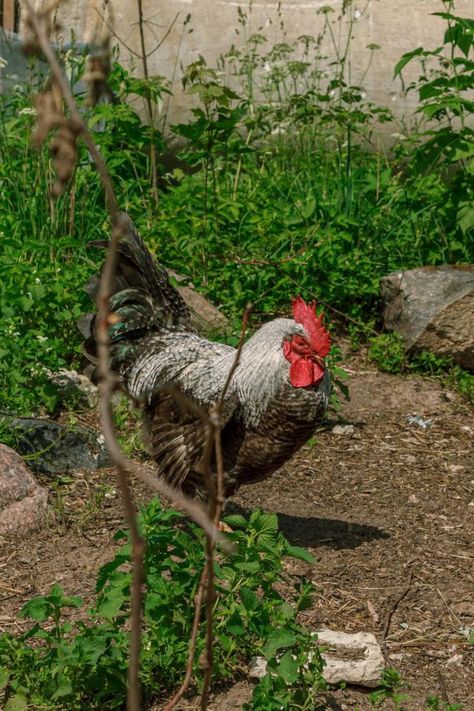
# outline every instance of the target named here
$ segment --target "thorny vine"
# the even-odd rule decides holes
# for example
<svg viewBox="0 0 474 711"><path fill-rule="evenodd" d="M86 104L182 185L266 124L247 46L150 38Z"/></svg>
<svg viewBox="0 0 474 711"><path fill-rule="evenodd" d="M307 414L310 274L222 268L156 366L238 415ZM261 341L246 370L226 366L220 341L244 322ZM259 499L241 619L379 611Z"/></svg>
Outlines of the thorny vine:
<svg viewBox="0 0 474 711"><path fill-rule="evenodd" d="M128 672L127 711L139 711L141 704L139 673L143 572L145 544L138 528L134 500L129 480L132 473L191 517L206 533L206 559L195 601L195 615L190 642L187 666L182 686L165 707L166 711L173 708L188 688L191 680L202 604L206 595L206 642L201 661L204 672L204 680L200 703L200 709L207 709L213 666L213 611L215 599L213 556L216 540L221 539L217 529L225 503L224 472L221 441L221 413L223 401L239 361L251 308L250 304L244 313L240 340L232 367L220 397L209 413L199 412L199 416L207 420L208 432L205 453L204 477L208 493L208 510L168 485L145 467L129 460L123 455L116 437L113 421L112 396L118 385L110 366L108 328L118 318L110 311L109 302L119 243L133 227L128 215L119 211L113 184L104 161L84 121L50 42L50 34L55 25L54 14L58 3L51 4L40 11L34 9L30 0L23 0L26 9L24 51L31 55L43 55L49 64L51 77L46 89L37 96L37 126L34 141L40 146L54 130L50 148L56 173L56 181L52 190L55 196L60 195L74 175L77 156L77 140L82 137L96 166L104 189L112 230L97 297L97 332L101 424L111 460L115 467L132 543L132 575L130 621L130 651ZM89 103L95 103L104 95L110 97L107 79L110 62L108 43L104 42L100 51L91 58L84 80L88 82ZM197 407L178 393L172 394L193 411ZM216 460L216 480L212 477L211 464L213 452Z"/></svg>

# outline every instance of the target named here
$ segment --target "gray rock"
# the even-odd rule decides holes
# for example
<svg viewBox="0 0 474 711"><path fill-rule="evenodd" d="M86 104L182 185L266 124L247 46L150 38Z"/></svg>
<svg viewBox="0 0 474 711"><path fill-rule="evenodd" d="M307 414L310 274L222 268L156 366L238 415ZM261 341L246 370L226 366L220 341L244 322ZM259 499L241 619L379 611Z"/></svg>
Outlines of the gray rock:
<svg viewBox="0 0 474 711"><path fill-rule="evenodd" d="M78 469L96 469L109 465L109 459L103 436L99 433L83 426L68 427L49 420L30 418L18 418L12 423L17 437L17 450L22 456L27 458L28 465L35 471L47 474L56 474Z"/></svg>
<svg viewBox="0 0 474 711"><path fill-rule="evenodd" d="M191 312L191 320L192 324L197 331L203 335L208 335L213 333L225 331L230 328L230 323L226 316L215 306L196 290L192 282L185 285L180 285L179 282L184 281L184 277L169 269L168 271L169 276L179 284L175 286Z"/></svg>
<svg viewBox="0 0 474 711"><path fill-rule="evenodd" d="M249 678L259 679L263 678L267 672L267 661L264 657L260 656L256 656L251 659L249 674Z"/></svg>
<svg viewBox="0 0 474 711"><path fill-rule="evenodd" d="M398 331L402 335L407 349L416 352L427 350L444 357L449 357L466 369L474 370L474 265L458 266L445 265L437 267L423 267L408 271L390 274L381 280L381 294L385 304L384 322L386 329Z"/></svg>
<svg viewBox="0 0 474 711"><path fill-rule="evenodd" d="M385 664L384 658L380 646L373 634L367 633L361 633L349 634L324 628L316 632L318 647L325 648L321 655L326 663L322 673L325 680L331 684L346 683L371 688L375 688L380 685ZM253 657L249 673L250 678L262 679L267 672L267 663L264 657Z"/></svg>
<svg viewBox="0 0 474 711"><path fill-rule="evenodd" d="M0 443L0 539L4 537L24 537L31 531L39 528L46 523L52 515L47 504L47 490L39 486L34 477L28 469L19 455L11 449Z"/></svg>
<svg viewBox="0 0 474 711"><path fill-rule="evenodd" d="M98 400L98 388L84 375L72 370L62 369L55 373L51 373L50 378L51 383L57 391L60 402L65 405L84 407L88 409L94 408L97 404Z"/></svg>

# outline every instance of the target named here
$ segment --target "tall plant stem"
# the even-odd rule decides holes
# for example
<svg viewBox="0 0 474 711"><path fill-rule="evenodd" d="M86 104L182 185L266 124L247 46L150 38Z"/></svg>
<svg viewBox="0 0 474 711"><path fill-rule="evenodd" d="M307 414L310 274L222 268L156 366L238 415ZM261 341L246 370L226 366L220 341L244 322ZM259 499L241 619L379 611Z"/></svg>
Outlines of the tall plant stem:
<svg viewBox="0 0 474 711"><path fill-rule="evenodd" d="M150 135L150 156L152 193L157 206L159 201L158 194L158 180L157 155L155 141L155 131L153 106L149 92L149 73L148 62L144 32L144 22L142 0L137 0L139 33L140 35L141 55L143 74L147 84L147 92L145 96L145 103Z"/></svg>

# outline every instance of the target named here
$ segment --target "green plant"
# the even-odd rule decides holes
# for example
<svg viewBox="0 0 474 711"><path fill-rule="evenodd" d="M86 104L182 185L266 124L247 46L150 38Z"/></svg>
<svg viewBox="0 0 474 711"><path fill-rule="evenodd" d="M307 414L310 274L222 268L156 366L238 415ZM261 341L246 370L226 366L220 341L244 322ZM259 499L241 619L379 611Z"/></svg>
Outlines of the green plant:
<svg viewBox="0 0 474 711"><path fill-rule="evenodd" d="M126 396L121 396L115 407L113 416L117 431L118 440L123 452L128 456L145 458L148 457L143 437L143 432L142 415L141 410L134 406Z"/></svg>
<svg viewBox="0 0 474 711"><path fill-rule="evenodd" d="M98 177L85 148L81 145L73 182L59 199L54 200L50 189L52 173L51 158L46 147L38 151L32 145L35 124L34 94L45 80L33 70L34 84L19 88L0 97L0 183L2 194L0 205L0 388L4 396L3 411L20 414L43 410L54 412L57 405L57 391L48 381L48 373L66 365L78 368L80 361L80 337L77 320L92 307L83 287L97 267L98 253L86 248L89 241L103 238L108 221ZM148 147L152 135L125 98L147 92L158 102L162 87L157 78L149 79L150 89L115 63L112 68L110 81L117 98L116 103L99 105L87 111L90 126L105 158L116 186L121 206L129 211L140 225L149 218L150 172ZM71 84L75 84L84 67L84 58L70 48L63 58ZM82 111L86 111L83 95L78 94L77 99ZM161 147L159 132L152 133L156 146ZM107 130L103 130L103 121L107 120Z"/></svg>
<svg viewBox="0 0 474 711"><path fill-rule="evenodd" d="M369 695L370 701L373 708L381 708L389 698L392 702L394 707L397 711L403 711L405 702L410 700L406 693L407 685L402 678L399 672L392 668L385 668L383 674L381 686Z"/></svg>
<svg viewBox="0 0 474 711"><path fill-rule="evenodd" d="M406 368L406 358L404 342L402 337L397 332L391 333L384 333L369 339L369 349L368 353L369 357L377 366L382 372L397 373L402 373Z"/></svg>
<svg viewBox="0 0 474 711"><path fill-rule="evenodd" d="M302 36L292 44L281 42L271 46L264 34L247 36L247 15L239 12L239 30L245 41L240 48L233 47L220 58L216 71L201 58L185 72L185 87L201 100L192 121L175 129L188 141L181 157L199 171L190 176L178 171L169 176L170 188L161 199L161 221L151 237L163 259L188 276L218 303L222 303L237 320L249 298L255 301L258 314L285 312L291 293L315 292L318 297L356 318L361 329L378 314L380 277L389 272L425 264L473 260L473 243L460 233L455 218L458 195L439 164L418 173L409 170L408 163L419 144L406 141L397 161L367 150L375 121L385 121L389 116L363 99L363 88L348 83L347 58L354 26L352 5L347 2L344 15L333 21L326 8L319 37ZM332 38L334 58L330 66L321 50L323 35ZM401 158L407 166L400 171Z"/></svg>
<svg viewBox="0 0 474 711"><path fill-rule="evenodd" d="M452 2L444 3L446 30L443 46L431 51L420 48L404 56L396 66L398 76L410 61L422 60L422 72L412 88L418 91L420 115L427 118L418 131L399 142L394 159L373 148L374 125L389 118L388 112L364 99L364 82L378 46L371 45L369 62L356 83L351 78L348 57L357 29L354 3L345 2L340 16L323 7L317 16L319 31L315 36L305 35L288 44L283 36L273 44L262 34L250 34L249 16L240 9L237 22L242 44L228 49L213 67L202 57L184 70L184 84L196 103L191 120L174 128L185 144L181 153L192 174L179 169L165 176L156 217L151 142L159 152L165 144L160 133L145 126L127 99L151 101L158 109L167 83L160 77L138 79L114 59L109 81L118 101L88 109L88 122L105 157L117 189L120 206L128 211L163 263L186 276L231 317L236 328L248 300L255 302L255 322L288 313L291 296L313 297L350 316L359 334L367 334L379 317L379 278L390 272L427 264L473 261L472 219L472 138L468 116L472 75L472 20L456 16ZM108 227L102 194L87 152L81 149L74 182L56 203L49 196L51 165L46 151L35 154L30 145L34 117L31 86L0 99L1 250L0 255L0 387L5 394L4 411L20 413L57 409L57 394L48 384L46 369L80 365L80 336L76 327L77 317L91 308L82 286L96 269L97 251L85 249L88 241L103 237ZM73 82L80 74L85 60L70 49L64 58ZM387 368L402 367L401 352L389 363L381 343L371 349ZM463 376L463 389L469 393L469 384ZM322 49L330 45L330 56Z"/></svg>
<svg viewBox="0 0 474 711"><path fill-rule="evenodd" d="M238 515L228 516L226 520L234 529L230 536L236 551L229 557L219 554L215 562L217 597L214 614L214 681L228 681L255 654L263 654L268 660L269 674L255 689L255 708L297 708L313 708L311 699L324 684L321 675L322 661L312 642L311 633L297 622L297 613L311 604L312 585L306 581L283 572L282 559L287 555L313 561L308 551L290 545L278 531L276 516L254 511L248 520ZM37 708L122 708L125 690L127 661L127 625L130 601L130 545L126 534L121 531L115 537L121 544L113 560L102 567L97 577L97 599L88 617L79 598L66 596L56 585L47 596L32 599L24 607L21 614L35 623L20 636L2 635L0 641L1 684L8 703L17 698ZM180 514L153 501L141 512L140 525L147 544L145 560L145 585L141 675L145 704L169 696L180 682L185 669L194 610L194 601L204 561L202 531ZM195 665L196 680L200 678L199 657L205 642L205 625L201 625L198 636ZM80 621L67 621L67 611L71 606L80 610ZM283 598L274 586L283 579L287 582L288 596ZM263 707L265 697L275 705Z"/></svg>
<svg viewBox="0 0 474 711"><path fill-rule="evenodd" d="M472 405L474 405L474 374L468 372L464 370L459 366L455 365L448 371L447 380L465 399L468 402Z"/></svg>
<svg viewBox="0 0 474 711"><path fill-rule="evenodd" d="M402 76L403 69L416 58L419 62L421 72L418 79L407 87L407 91L417 91L419 99L418 112L423 118L419 131L411 138L410 157L416 171L431 174L437 166L454 174L452 178L453 198L451 206L458 233L466 238L474 232L474 131L469 121L474 109L472 94L474 87L474 19L455 15L455 0L443 0L443 11L432 14L446 21L443 44L432 50L427 50L421 47L404 54L395 67L395 76ZM451 239L455 250L459 250L462 244L459 237L446 236Z"/></svg>
<svg viewBox="0 0 474 711"><path fill-rule="evenodd" d="M460 711L464 708L462 704L452 703L440 700L438 696L429 696L426 700L426 708L432 711Z"/></svg>

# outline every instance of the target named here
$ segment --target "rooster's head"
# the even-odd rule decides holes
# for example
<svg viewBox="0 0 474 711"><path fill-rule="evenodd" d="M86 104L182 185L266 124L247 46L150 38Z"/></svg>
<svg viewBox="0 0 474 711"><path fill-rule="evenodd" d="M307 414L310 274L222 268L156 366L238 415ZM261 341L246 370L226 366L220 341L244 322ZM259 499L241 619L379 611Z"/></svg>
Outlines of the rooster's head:
<svg viewBox="0 0 474 711"><path fill-rule="evenodd" d="M323 313L319 317L316 312L316 303L306 304L302 298L300 296L292 300L293 314L294 321L301 326L305 332L304 336L299 333L293 335L283 342L283 353L287 361L291 363L289 374L291 384L295 387L306 387L317 384L323 377L325 366L324 359L330 349L330 336L323 324Z"/></svg>

